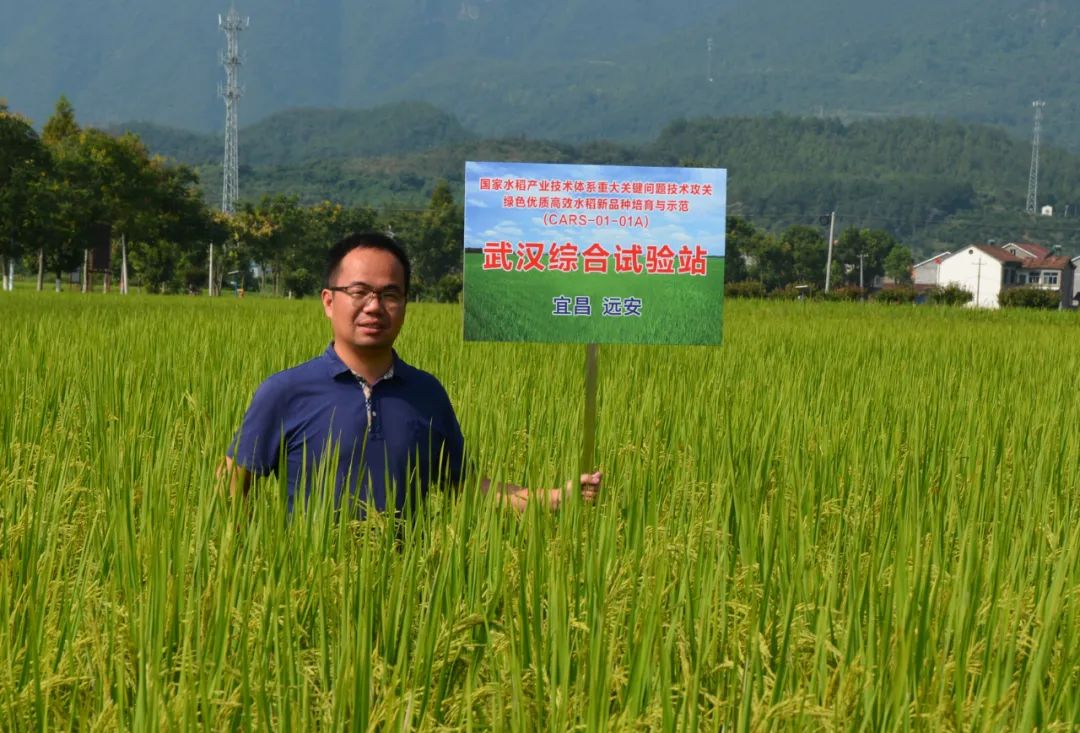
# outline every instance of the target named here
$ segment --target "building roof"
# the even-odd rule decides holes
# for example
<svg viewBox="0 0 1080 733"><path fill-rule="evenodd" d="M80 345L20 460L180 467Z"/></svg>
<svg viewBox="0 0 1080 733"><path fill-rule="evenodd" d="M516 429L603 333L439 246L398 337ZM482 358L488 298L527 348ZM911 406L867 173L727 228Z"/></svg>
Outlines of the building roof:
<svg viewBox="0 0 1080 733"><path fill-rule="evenodd" d="M935 255L927 259L913 265L913 269L932 263L935 264L940 264L944 259L952 254L949 250Z"/></svg>
<svg viewBox="0 0 1080 733"><path fill-rule="evenodd" d="M1051 250L1044 246L1032 243L1018 243L1009 243L1005 246L1012 246L1022 250L1028 253L1035 258L1044 258L1051 254Z"/></svg>
<svg viewBox="0 0 1080 733"><path fill-rule="evenodd" d="M1026 260L1015 255L1001 247L993 245L987 245L975 244L970 247L977 249L986 254L1004 263L1014 262L1015 263L1020 263Z"/></svg>
<svg viewBox="0 0 1080 733"><path fill-rule="evenodd" d="M1039 258L1034 258L1024 259L1021 265L1022 269L1040 269L1063 270L1073 265L1069 257L1062 255L1052 255Z"/></svg>

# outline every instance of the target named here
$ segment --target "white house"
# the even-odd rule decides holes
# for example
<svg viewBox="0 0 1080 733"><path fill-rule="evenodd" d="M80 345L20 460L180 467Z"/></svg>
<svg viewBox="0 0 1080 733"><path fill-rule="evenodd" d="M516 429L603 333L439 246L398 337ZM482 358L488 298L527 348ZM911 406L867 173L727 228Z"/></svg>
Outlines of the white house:
<svg viewBox="0 0 1080 733"><path fill-rule="evenodd" d="M943 259L938 267L938 284L944 286L954 284L967 290L974 295L971 307L999 308L998 296L1003 289L1014 287L1034 287L1061 292L1061 308L1073 307L1076 288L1074 275L1076 267L1066 256L1052 255L1048 249L1039 245L1010 243L1001 247L990 245L971 245Z"/></svg>
<svg viewBox="0 0 1080 733"><path fill-rule="evenodd" d="M1022 259L1003 248L989 245L971 245L943 259L939 266L938 281L941 286L956 285L972 293L974 297L970 304L974 307L999 308L998 296L1007 281L1009 271L1015 274Z"/></svg>

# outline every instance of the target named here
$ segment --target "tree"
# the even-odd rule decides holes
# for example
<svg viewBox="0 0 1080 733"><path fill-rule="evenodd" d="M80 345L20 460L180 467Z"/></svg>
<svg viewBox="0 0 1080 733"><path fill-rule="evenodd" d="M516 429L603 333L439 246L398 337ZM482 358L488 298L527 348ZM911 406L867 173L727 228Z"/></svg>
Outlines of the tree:
<svg viewBox="0 0 1080 733"><path fill-rule="evenodd" d="M60 290L63 273L73 271L82 260L82 246L90 237L91 225L100 219L101 202L94 188L93 180L94 176L89 159L83 156L78 133L65 137L53 137L49 146L53 164L53 175L48 179L45 194L50 203L50 213L48 217L48 233L39 250L39 290L43 269L55 274L56 291Z"/></svg>
<svg viewBox="0 0 1080 733"><path fill-rule="evenodd" d="M44 196L45 182L50 170L48 151L27 120L4 110L0 108L0 267L6 275L8 261L20 256L40 238L41 226L47 207Z"/></svg>
<svg viewBox="0 0 1080 733"><path fill-rule="evenodd" d="M796 282L802 284L811 284L823 287L827 262L827 245L825 239L817 228L804 225L795 225L785 230L781 237L781 244L791 252L793 268L792 273Z"/></svg>
<svg viewBox="0 0 1080 733"><path fill-rule="evenodd" d="M748 268L748 277L760 281L769 291L782 287L794 279L794 263L790 248L779 240L772 236L763 236L753 242L753 248L749 251L750 261Z"/></svg>
<svg viewBox="0 0 1080 733"><path fill-rule="evenodd" d="M308 238L309 226L308 210L301 206L298 197L279 194L274 196L264 196L257 204L245 203L234 218L237 237L241 250L246 250L250 259L258 263L263 279L261 287L266 287L266 276L270 277L273 294L285 292L298 296L314 292L318 285L323 253L327 245L313 242Z"/></svg>
<svg viewBox="0 0 1080 733"><path fill-rule="evenodd" d="M65 96L61 96L57 102L52 115L43 128L42 139L46 145L52 146L79 134L80 130L75 118L74 108Z"/></svg>
<svg viewBox="0 0 1080 733"><path fill-rule="evenodd" d="M842 268L840 272L834 271L834 277L839 273L840 281L849 284L859 284L861 263L864 284L869 285L875 277L883 275L885 271L885 258L898 243L889 232L882 230L850 227L842 232L834 251L834 263L838 263Z"/></svg>
<svg viewBox="0 0 1080 733"><path fill-rule="evenodd" d="M416 292L420 297L440 301L456 301L462 287L463 229L463 216L461 207L455 203L448 183L444 180L439 182L433 192L428 206L419 218L416 235L409 243Z"/></svg>
<svg viewBox="0 0 1080 733"><path fill-rule="evenodd" d="M767 235L745 219L737 216L728 216L726 223L725 252L725 281L731 283L744 281L749 277L748 260L752 257L752 253L760 249L762 242Z"/></svg>
<svg viewBox="0 0 1080 733"><path fill-rule="evenodd" d="M913 259L910 249L901 245L895 245L889 252L884 261L884 273L897 284L911 284Z"/></svg>

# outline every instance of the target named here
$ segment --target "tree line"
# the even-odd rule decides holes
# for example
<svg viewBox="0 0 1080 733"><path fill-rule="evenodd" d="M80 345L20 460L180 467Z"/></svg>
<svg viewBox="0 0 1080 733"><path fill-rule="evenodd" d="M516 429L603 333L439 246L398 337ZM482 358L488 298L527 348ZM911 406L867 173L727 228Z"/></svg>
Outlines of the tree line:
<svg viewBox="0 0 1080 733"><path fill-rule="evenodd" d="M134 133L112 134L78 124L72 105L62 97L39 135L28 120L0 105L0 266L6 274L12 264L23 273L36 273L37 289L43 290L47 276L52 276L58 291L69 272L94 273L118 283L125 259L133 281L152 293L193 292L203 288L237 287L299 297L319 291L327 246L354 230L389 230L407 244L414 265L414 294L421 299L455 300L461 287L462 212L447 184L436 185L425 207L377 210L365 205L346 206L328 201L304 205L296 195L266 194L257 201L243 202L231 216L214 210L204 200L197 173L190 167L152 155Z"/></svg>
<svg viewBox="0 0 1080 733"><path fill-rule="evenodd" d="M36 272L38 289L43 289L46 274L54 276L57 290L68 272L91 269L118 282L123 251L134 282L153 293L196 292L208 287L256 290L299 297L319 292L326 247L352 231L376 229L393 233L405 244L413 261L415 297L425 300L456 301L461 289L462 209L445 179L436 184L425 206L405 209L377 209L365 204L306 203L296 194L267 193L256 201L243 202L231 216L212 209L203 199L197 173L190 167L152 155L134 133L114 134L79 126L70 103L62 97L39 135L27 120L0 106L0 255L24 272ZM796 225L775 233L734 215L727 220L727 282L754 281L765 292L801 285L823 290L828 256L827 226ZM886 231L851 226L838 233L833 246L830 287L867 285L883 274L901 283L910 278L911 252ZM106 252L105 264L90 259L89 252Z"/></svg>
<svg viewBox="0 0 1080 733"><path fill-rule="evenodd" d="M815 292L825 289L827 271L830 288L853 288L868 289L877 277L887 277L897 284L911 284L912 252L887 231L854 227L845 228L834 239L830 263L828 240L828 220L825 216L817 227L806 225L794 225L777 234L756 227L747 220L736 216L728 216L726 238L725 279L728 284L743 283L757 283L756 292L767 293L802 285Z"/></svg>

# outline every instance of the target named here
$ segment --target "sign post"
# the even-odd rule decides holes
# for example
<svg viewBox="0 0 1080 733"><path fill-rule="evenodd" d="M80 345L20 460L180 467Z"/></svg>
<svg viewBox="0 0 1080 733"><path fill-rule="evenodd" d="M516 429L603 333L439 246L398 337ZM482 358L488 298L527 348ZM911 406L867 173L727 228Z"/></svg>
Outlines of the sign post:
<svg viewBox="0 0 1080 733"><path fill-rule="evenodd" d="M468 162L465 169L464 286L464 340L586 344L582 473L594 471L599 344L720 345L722 338L723 289L726 222L726 170L718 169Z"/></svg>
<svg viewBox="0 0 1080 733"><path fill-rule="evenodd" d="M599 348L597 344L588 344L586 349L584 389L585 400L584 404L583 443L580 473L592 473L595 469L596 401L598 374Z"/></svg>

